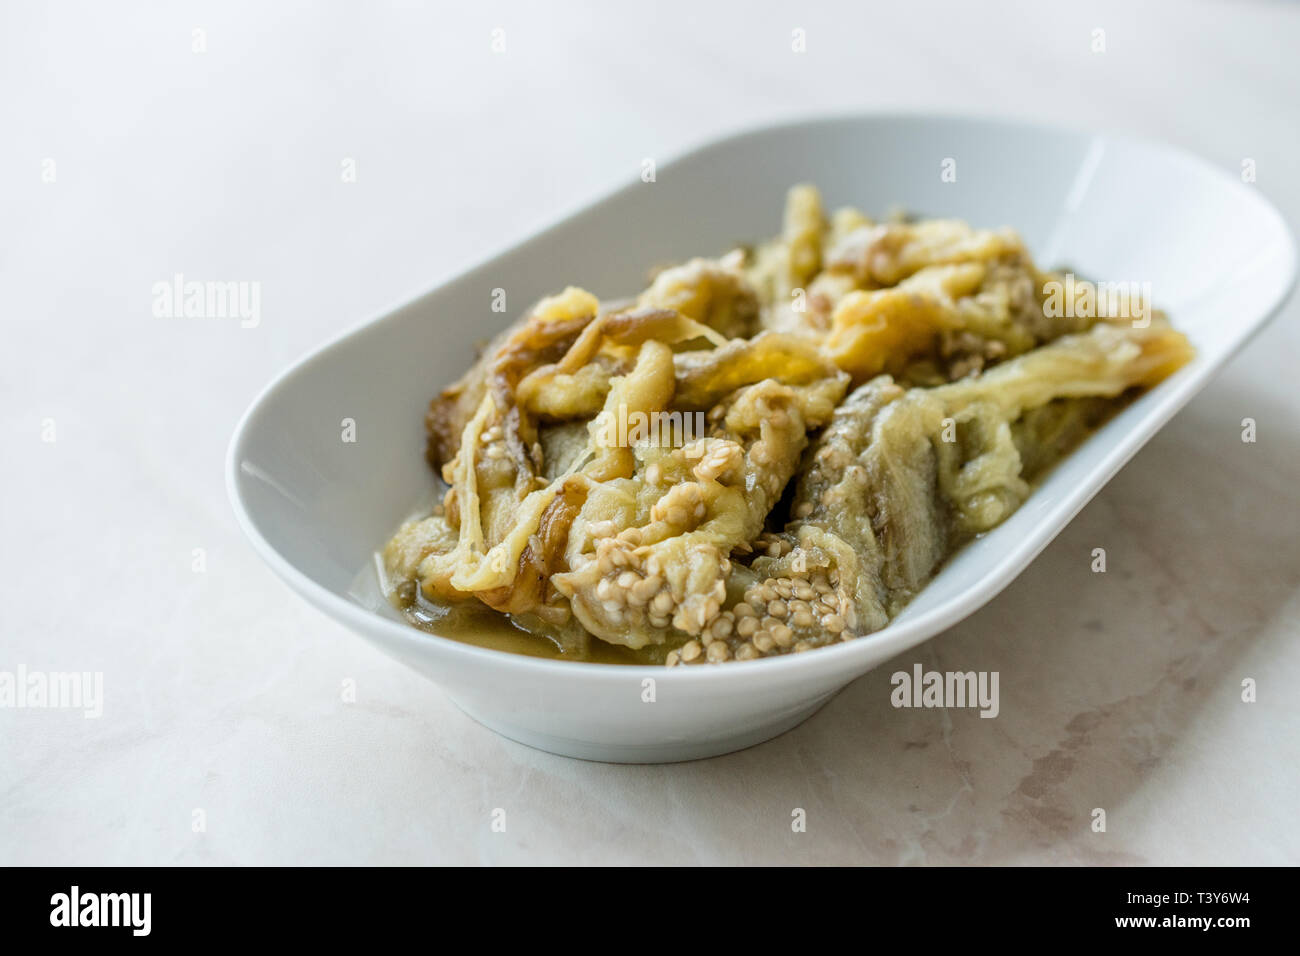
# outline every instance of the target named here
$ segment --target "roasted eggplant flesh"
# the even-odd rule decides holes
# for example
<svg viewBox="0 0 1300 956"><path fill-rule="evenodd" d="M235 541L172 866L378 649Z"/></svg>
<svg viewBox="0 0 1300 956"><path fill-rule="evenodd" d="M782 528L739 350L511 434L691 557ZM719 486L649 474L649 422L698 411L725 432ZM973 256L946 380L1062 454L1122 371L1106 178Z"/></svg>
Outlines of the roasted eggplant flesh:
<svg viewBox="0 0 1300 956"><path fill-rule="evenodd" d="M574 286L542 300L490 344L463 377L434 398L426 414L428 458L443 486L440 506L401 527L381 553L390 596L417 622L443 633L495 621L539 653L577 660L688 665L774 657L855 639L885 627L961 544L999 525L1026 500L1036 480L1137 393L1158 384L1193 356L1188 340L1139 294L1123 295L1037 268L1014 231L977 229L956 220L874 221L853 208L826 213L815 187L791 189L780 235L762 245L663 269L632 299L610 305Z"/></svg>

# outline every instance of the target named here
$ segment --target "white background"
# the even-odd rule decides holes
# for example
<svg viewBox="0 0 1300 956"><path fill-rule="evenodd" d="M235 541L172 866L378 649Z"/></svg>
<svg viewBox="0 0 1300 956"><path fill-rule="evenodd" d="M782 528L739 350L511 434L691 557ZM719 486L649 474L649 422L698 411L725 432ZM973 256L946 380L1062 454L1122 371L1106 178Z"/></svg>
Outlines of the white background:
<svg viewBox="0 0 1300 956"><path fill-rule="evenodd" d="M640 164L761 120L848 109L923 109L1023 117L1165 138L1234 171L1253 158L1261 191L1300 221L1300 7L1279 3L710 3L458 4L159 3L5 4L0 15L0 667L104 672L104 716L0 708L0 863L567 862L1300 862L1300 703L1296 700L1300 574L1295 302L1102 493L1014 586L970 620L895 664L999 670L1002 715L891 710L887 666L859 681L800 729L748 752L684 766L626 767L585 764L528 750L470 723L429 683L389 661L291 595L256 558L236 529L223 486L224 447L243 408L278 370L328 337L464 268L640 171ZM175 275L262 283L262 324L152 317L151 285ZM1088 574L1088 552L1106 546L1112 571ZM1258 704L1240 702L1242 677L1260 681ZM1259 443L1242 445L1239 421L1257 419ZM1107 833L1090 831L1092 808L1107 809ZM790 832L794 807L807 810L807 833ZM495 807L508 811L505 834L488 828ZM356 160L357 183L340 182L344 158ZM793 29L806 30L807 53L791 52ZM492 29L505 29L506 53L491 52ZM341 701L342 681L356 681L357 702ZM1094 28L1105 29L1106 52L1091 52ZM192 571L193 549L205 549L206 573Z"/></svg>

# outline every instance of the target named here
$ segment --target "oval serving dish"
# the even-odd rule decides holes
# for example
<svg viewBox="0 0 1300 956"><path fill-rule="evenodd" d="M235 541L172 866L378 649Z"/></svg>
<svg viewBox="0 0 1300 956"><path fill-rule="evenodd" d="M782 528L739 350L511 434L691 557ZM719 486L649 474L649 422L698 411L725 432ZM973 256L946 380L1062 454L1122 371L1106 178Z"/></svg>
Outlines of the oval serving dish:
<svg viewBox="0 0 1300 956"><path fill-rule="evenodd" d="M659 167L655 182L629 185L403 306L362 324L299 362L266 387L239 423L228 453L228 487L237 518L260 554L290 586L318 608L440 685L465 713L504 736L557 754L616 762L659 762L707 757L753 745L798 725L852 680L970 615L1012 581L1102 486L1276 311L1294 284L1297 252L1287 225L1268 202L1230 174L1173 148L1140 140L1003 121L914 115L867 115L808 120L764 127L712 142ZM650 265L712 254L773 232L773 210L795 182L816 182L830 205L851 204L878 214L893 208L1017 229L1040 264L1109 279L1150 282L1155 301L1197 348L1193 362L1125 408L1054 469L1008 521L960 550L896 620L871 636L803 654L716 666L671 669L549 660L491 650L421 632L382 601L358 599L356 581L391 533L430 492L434 479L424 456L423 413L431 396L470 365L478 345L513 318L490 310L492 288L503 288L521 306L574 282L609 300L636 291ZM957 182L945 182L939 170L949 156L960 163ZM340 421L357 422L357 442L340 442ZM654 704L644 701L646 679L655 680Z"/></svg>

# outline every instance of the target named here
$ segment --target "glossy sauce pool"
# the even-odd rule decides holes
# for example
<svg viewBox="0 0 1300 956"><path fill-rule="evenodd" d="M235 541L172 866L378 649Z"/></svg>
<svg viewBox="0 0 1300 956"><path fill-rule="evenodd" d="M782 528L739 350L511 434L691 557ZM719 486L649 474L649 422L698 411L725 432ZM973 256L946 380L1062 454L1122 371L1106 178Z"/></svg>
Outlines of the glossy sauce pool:
<svg viewBox="0 0 1300 956"><path fill-rule="evenodd" d="M421 598L408 609L397 608L408 622L427 633L484 648L529 656L578 662L635 665L663 663L644 651L636 651L594 638L589 639L585 652L564 652L558 644L547 637L527 631L512 621L510 617L476 602L450 606L438 605Z"/></svg>

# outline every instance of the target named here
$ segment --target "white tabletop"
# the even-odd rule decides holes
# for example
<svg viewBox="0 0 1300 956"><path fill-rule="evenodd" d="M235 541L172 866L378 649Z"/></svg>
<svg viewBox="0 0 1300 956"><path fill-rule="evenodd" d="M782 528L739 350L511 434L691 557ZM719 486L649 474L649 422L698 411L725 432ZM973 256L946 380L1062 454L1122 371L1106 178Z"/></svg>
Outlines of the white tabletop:
<svg viewBox="0 0 1300 956"><path fill-rule="evenodd" d="M1300 7L1281 3L927 4L704 3L306 6L203 0L197 3L15 5L0 24L0 420L3 424L0 670L103 672L103 716L65 709L0 707L0 863L859 862L1299 863L1300 571L1296 301L1126 468L1009 590L969 620L895 663L1001 672L1001 715L890 708L889 665L858 681L801 728L747 752L682 766L608 766L561 759L504 740L468 720L435 688L302 603L258 560L235 525L223 484L223 454L238 415L276 371L344 328L458 271L640 171L640 165L742 125L813 112L912 108L1015 116L1164 137L1234 171L1254 159L1259 189L1300 222ZM175 275L261 282L262 322L154 318L151 288ZM1089 553L1107 547L1109 573L1089 574ZM1258 421L1258 442L1241 442L1242 418ZM507 809L507 832L492 832L490 812ZM1244 678L1257 680L1258 702L1241 701ZM807 832L791 832L792 809L806 810ZM1106 810L1106 832L1093 832L1093 808Z"/></svg>

